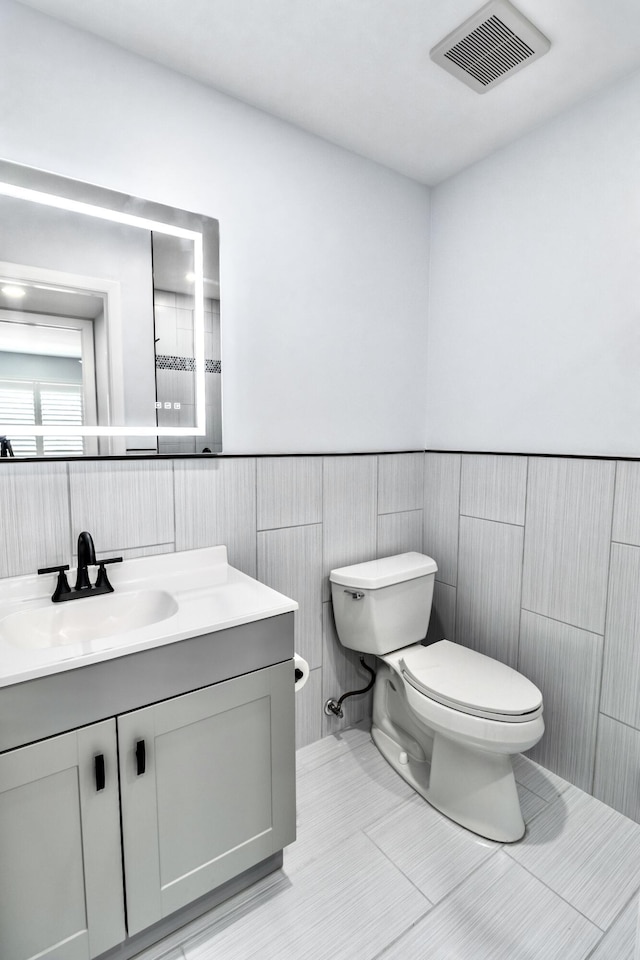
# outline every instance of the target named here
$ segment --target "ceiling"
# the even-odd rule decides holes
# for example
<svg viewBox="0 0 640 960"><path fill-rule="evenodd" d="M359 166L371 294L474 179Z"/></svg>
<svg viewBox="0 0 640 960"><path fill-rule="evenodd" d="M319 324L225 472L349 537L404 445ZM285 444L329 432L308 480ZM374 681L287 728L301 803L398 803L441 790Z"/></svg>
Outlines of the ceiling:
<svg viewBox="0 0 640 960"><path fill-rule="evenodd" d="M551 40L551 52L481 96L431 62L428 51L482 5L482 0L207 0L41 0L22 0L25 4L109 40L133 52L174 69L344 147L429 185L437 183L640 66L640 2L629 0L515 0L515 5Z"/></svg>

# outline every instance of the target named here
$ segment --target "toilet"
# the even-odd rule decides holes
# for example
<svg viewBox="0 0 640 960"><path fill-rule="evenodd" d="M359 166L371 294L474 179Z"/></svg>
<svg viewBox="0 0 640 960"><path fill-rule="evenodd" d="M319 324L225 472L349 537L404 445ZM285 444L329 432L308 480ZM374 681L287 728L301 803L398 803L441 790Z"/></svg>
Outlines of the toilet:
<svg viewBox="0 0 640 960"><path fill-rule="evenodd" d="M436 561L416 551L335 569L329 574L337 634L343 647L378 657L373 704L372 739L393 768L434 807L455 822L483 837L500 842L518 841L525 831L510 755L531 749L544 733L542 695L535 685L509 666L445 639L423 646L430 616L436 570Z"/></svg>

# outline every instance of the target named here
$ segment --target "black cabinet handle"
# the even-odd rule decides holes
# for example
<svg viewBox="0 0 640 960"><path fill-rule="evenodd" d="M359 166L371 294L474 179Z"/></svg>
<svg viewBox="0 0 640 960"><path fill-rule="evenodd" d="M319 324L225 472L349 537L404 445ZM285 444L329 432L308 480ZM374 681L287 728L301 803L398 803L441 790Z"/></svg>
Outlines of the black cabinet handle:
<svg viewBox="0 0 640 960"><path fill-rule="evenodd" d="M144 740L138 740L135 747L137 775L139 776L145 773L146 765L146 749Z"/></svg>
<svg viewBox="0 0 640 960"><path fill-rule="evenodd" d="M94 757L95 780L96 784L96 791L104 790L106 781L105 770L105 761L104 754L99 754Z"/></svg>

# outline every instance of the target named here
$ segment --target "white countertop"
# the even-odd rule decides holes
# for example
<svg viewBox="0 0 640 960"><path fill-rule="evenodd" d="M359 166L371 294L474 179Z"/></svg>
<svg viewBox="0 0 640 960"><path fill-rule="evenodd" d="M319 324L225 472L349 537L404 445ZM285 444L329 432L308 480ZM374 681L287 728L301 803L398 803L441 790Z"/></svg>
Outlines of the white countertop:
<svg viewBox="0 0 640 960"><path fill-rule="evenodd" d="M59 608L82 604L99 614L101 597L88 597L53 605L51 599L57 580L57 574L33 575L0 580L0 687L72 669L297 610L298 603L228 565L225 545L126 560L108 567L109 580L118 596L148 590L165 591L175 599L178 611L166 619L114 635L78 642L69 642L56 646L20 646L7 640L3 633L3 620L18 612L52 607ZM68 575L70 584L74 583L75 571L71 570ZM95 580L96 571L91 569L91 579Z"/></svg>

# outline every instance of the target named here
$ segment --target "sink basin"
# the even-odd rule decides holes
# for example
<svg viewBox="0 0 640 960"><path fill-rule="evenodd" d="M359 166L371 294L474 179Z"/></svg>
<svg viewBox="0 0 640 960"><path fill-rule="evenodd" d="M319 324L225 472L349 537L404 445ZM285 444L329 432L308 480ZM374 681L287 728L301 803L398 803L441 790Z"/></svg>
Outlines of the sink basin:
<svg viewBox="0 0 640 960"><path fill-rule="evenodd" d="M132 592L109 594L17 611L0 620L0 638L15 647L23 649L41 649L85 642L121 634L168 619L178 612L178 604L171 594L162 590L141 590Z"/></svg>

